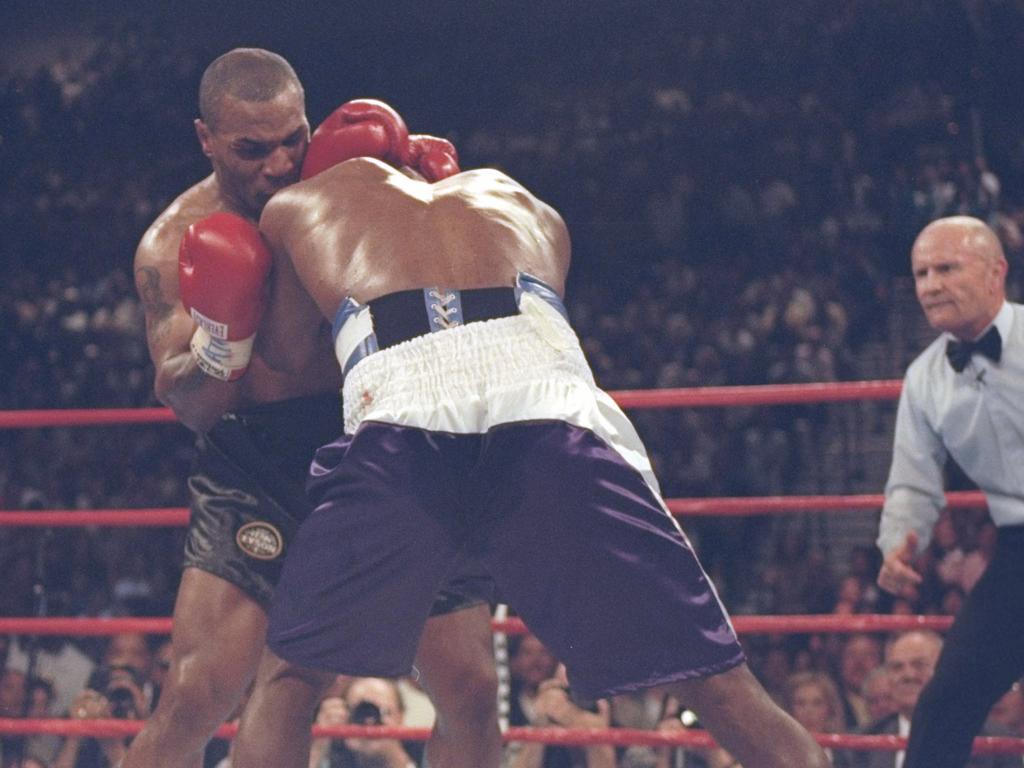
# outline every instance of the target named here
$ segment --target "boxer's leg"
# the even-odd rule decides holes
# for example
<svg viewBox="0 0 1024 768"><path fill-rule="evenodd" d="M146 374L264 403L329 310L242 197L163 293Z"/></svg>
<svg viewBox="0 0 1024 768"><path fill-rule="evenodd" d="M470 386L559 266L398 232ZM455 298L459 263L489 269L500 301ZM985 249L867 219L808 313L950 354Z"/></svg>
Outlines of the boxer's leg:
<svg viewBox="0 0 1024 768"><path fill-rule="evenodd" d="M497 768L501 763L502 743L497 721L497 678L493 655L489 605L476 606L432 617L427 623L418 647L416 664L421 674L421 683L435 707L437 717L432 735L426 746L426 760L430 768Z"/></svg>
<svg viewBox="0 0 1024 768"><path fill-rule="evenodd" d="M677 698L698 713L702 723L721 745L743 765L764 768L828 768L831 763L809 733L772 700L744 663L722 673L672 684L668 688Z"/></svg>
<svg viewBox="0 0 1024 768"><path fill-rule="evenodd" d="M254 690L244 710L232 754L232 768L301 768L308 765L314 712L322 694L337 676L333 673L313 670L295 666L283 660L267 648L260 663Z"/></svg>
<svg viewBox="0 0 1024 768"><path fill-rule="evenodd" d="M172 662L157 708L133 742L121 768L194 768L201 765L203 750L214 732L234 710L253 679L264 643L267 619L261 606L236 586L208 572L195 568L185 568L174 609L172 640L173 652Z"/></svg>
<svg viewBox="0 0 1024 768"><path fill-rule="evenodd" d="M491 648L490 612L486 604L472 607L428 619L417 653L417 665L422 675L421 681L436 709L437 721L427 748L427 764L433 768L497 768L501 760L501 737L497 726L496 697L497 683ZM245 709L232 758L234 768L273 768L307 765L310 744L309 727L322 693L335 680L336 675L293 666L267 650L261 662L254 691Z"/></svg>

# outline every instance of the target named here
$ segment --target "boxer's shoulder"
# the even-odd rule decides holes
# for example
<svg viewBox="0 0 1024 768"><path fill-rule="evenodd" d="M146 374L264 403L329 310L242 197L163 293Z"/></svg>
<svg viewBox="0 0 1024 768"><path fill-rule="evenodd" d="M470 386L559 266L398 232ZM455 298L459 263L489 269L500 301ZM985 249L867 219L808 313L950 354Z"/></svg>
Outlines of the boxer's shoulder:
<svg viewBox="0 0 1024 768"><path fill-rule="evenodd" d="M179 195L147 228L141 239L136 252L136 261L160 261L177 262L178 247L189 226L217 211L226 210L213 176L211 175Z"/></svg>
<svg viewBox="0 0 1024 768"><path fill-rule="evenodd" d="M500 170L491 168L480 168L462 172L431 185L439 198L458 198L466 201L475 208L486 210L491 207L504 208L510 207L519 209L526 214L549 216L555 212L521 184Z"/></svg>
<svg viewBox="0 0 1024 768"><path fill-rule="evenodd" d="M405 177L391 166L372 158L361 157L348 160L325 170L315 176L280 190L265 204L260 220L260 230L272 241L276 241L280 235L296 226L306 231L315 221L336 219L340 207L350 211L368 205L374 205L373 200L390 187L385 182L394 176Z"/></svg>
<svg viewBox="0 0 1024 768"><path fill-rule="evenodd" d="M500 170L489 168L481 168L463 172L432 184L436 197L439 201L452 200L476 216L510 222L525 229L536 230L560 239L565 231L564 222L556 210L538 198L524 186Z"/></svg>

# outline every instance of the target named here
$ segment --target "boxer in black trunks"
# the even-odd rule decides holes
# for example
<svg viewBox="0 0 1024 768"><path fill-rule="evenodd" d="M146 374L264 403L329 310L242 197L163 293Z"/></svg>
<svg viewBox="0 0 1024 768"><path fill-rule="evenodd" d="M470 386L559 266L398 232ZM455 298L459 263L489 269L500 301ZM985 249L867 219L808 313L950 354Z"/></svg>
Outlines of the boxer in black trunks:
<svg viewBox="0 0 1024 768"><path fill-rule="evenodd" d="M265 333L288 318L291 299L267 270L246 277L238 265L261 260L255 224L266 201L278 190L298 180L309 137L302 87L290 65L278 55L258 49L236 49L215 60L205 72L200 88L200 114L196 127L202 149L211 161L214 173L179 196L147 230L135 254L136 285L145 309L147 338L156 373L156 393L198 437L195 463L189 482L192 514L186 547L185 566L174 611L173 660L158 708L131 746L124 768L195 768L211 734L236 707L253 679L264 645L267 606L295 528L308 511L301 487L314 449L340 427L339 376L329 354L331 344L328 326L291 350L304 359L301 370L280 371L268 362ZM431 620L417 655L423 684L438 711L438 723L429 747L439 754L464 753L478 765L496 765L501 753L495 706L496 681L490 647L488 585L469 576L438 597L444 613ZM216 325L209 320L227 307L236 313ZM281 764L304 765L301 753Z"/></svg>

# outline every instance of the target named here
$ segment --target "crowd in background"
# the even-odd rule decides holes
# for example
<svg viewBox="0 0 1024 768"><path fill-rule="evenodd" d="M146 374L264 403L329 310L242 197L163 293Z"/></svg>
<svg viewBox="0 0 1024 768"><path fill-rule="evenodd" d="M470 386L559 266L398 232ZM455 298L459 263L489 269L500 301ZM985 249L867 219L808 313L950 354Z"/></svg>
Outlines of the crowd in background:
<svg viewBox="0 0 1024 768"><path fill-rule="evenodd" d="M407 93L351 93L289 54L306 84L314 123L338 101L367 94L410 105L416 129L448 134L460 148L464 168L488 164L505 169L562 211L573 235L575 256L566 301L599 383L608 389L835 381L864 378L862 350L891 343L888 324L913 237L928 220L958 212L980 217L997 229L1010 260L1010 296L1021 297L1024 238L1024 105L1009 88L1023 72L1024 17L1005 3L914 2L881 11L871 3L823 4L803 2L695 4L685 24L664 24L656 13L639 11L629 32L583 28L602 53L585 76L571 49L551 52L544 71L498 89L494 101L477 110L429 109ZM85 60L63 55L38 72L6 74L0 84L0 251L5 270L0 296L0 409L131 407L155 405L141 310L131 277L131 257L141 232L177 193L209 171L192 134L197 78L218 51L176 40L142 24L108 30ZM873 587L878 555L867 541L838 563L800 527L776 526L762 519L685 523L732 608L755 613L953 612L985 566L993 530L983 513L959 512L943 517L928 554L927 578L916 599L892 601ZM183 427L169 426L0 431L0 510L183 506L192 437ZM680 409L634 413L667 496L743 496L806 492L811 459L828 437L824 406L784 408ZM168 615L180 568L180 530L42 532L0 528L0 616L36 612L32 587L44 572L51 614L90 615ZM841 636L760 638L749 647L754 669L781 700L792 672L825 672L844 695L871 670L845 678ZM893 349L881 376L897 378L914 350ZM86 641L79 650L98 662L103 646ZM495 62L514 52L488 50Z"/></svg>

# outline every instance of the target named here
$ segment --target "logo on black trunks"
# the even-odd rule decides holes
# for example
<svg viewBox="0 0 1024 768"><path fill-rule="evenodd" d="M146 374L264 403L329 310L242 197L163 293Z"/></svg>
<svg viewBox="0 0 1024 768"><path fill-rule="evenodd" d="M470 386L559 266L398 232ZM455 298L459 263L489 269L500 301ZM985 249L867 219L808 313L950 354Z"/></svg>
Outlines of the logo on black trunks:
<svg viewBox="0 0 1024 768"><path fill-rule="evenodd" d="M236 543L241 550L251 557L262 560L272 560L280 556L283 550L283 537L277 528L267 522L255 521L243 525L236 534Z"/></svg>

